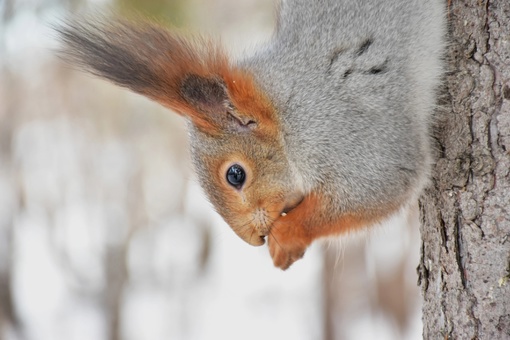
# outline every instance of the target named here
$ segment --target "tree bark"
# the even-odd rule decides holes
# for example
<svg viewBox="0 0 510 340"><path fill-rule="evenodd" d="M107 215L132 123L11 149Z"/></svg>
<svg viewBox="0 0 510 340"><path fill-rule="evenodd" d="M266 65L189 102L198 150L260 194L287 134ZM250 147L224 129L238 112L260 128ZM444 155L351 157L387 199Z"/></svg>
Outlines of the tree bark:
<svg viewBox="0 0 510 340"><path fill-rule="evenodd" d="M447 54L449 72L446 77L445 105L439 110L436 131L438 153L432 183L421 201L421 224L422 242L421 261L418 268L419 280L424 298L423 317L425 339L510 339L510 49L510 1L506 0L449 0L450 43Z"/></svg>

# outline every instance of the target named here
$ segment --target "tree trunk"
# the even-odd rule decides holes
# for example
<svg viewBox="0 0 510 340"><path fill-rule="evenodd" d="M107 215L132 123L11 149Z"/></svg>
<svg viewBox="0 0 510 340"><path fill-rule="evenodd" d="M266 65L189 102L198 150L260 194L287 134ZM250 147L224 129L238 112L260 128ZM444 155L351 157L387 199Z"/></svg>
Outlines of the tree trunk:
<svg viewBox="0 0 510 340"><path fill-rule="evenodd" d="M418 268L419 280L424 297L423 316L425 339L510 339L510 49L510 0L451 0L449 4L450 44L447 55L449 72L446 78L446 103L438 116L436 135L438 153L431 186L421 200L422 243L421 262Z"/></svg>

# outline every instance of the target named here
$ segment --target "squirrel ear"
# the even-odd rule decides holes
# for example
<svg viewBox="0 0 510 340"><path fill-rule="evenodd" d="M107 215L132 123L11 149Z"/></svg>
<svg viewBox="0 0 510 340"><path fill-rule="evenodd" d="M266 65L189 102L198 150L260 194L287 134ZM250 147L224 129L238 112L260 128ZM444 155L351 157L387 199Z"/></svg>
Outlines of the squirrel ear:
<svg viewBox="0 0 510 340"><path fill-rule="evenodd" d="M275 121L272 106L255 85L253 77L243 70L232 67L226 55L220 47L208 40L197 37L186 38L152 23L125 20L98 16L85 21L69 21L58 29L64 48L61 54L69 61L80 66L85 70L152 99L182 115L189 117L196 126L208 133L216 133L226 129L243 129L269 125Z"/></svg>
<svg viewBox="0 0 510 340"><path fill-rule="evenodd" d="M240 113L233 105L224 82L220 77L207 78L196 75L188 75L182 82L180 89L181 94L184 98L197 112L194 114L188 114L194 122L199 124L206 121L223 130L244 131L255 129L257 125L256 117L251 117Z"/></svg>
<svg viewBox="0 0 510 340"><path fill-rule="evenodd" d="M225 103L227 102L228 98L225 87L220 79L214 78L207 78L196 75L190 75L183 79L180 88L181 94L188 103L194 107L202 111L214 111L225 107Z"/></svg>

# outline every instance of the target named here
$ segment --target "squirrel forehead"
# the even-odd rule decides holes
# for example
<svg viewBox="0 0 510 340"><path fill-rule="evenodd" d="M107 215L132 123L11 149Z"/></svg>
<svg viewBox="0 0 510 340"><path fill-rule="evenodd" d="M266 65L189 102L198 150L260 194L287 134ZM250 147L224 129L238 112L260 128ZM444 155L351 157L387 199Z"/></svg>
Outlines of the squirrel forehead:
<svg viewBox="0 0 510 340"><path fill-rule="evenodd" d="M253 166L278 167L277 164L283 165L287 163L286 159L284 146L280 140L269 138L258 138L251 134L225 134L221 136L212 136L204 133L193 127L190 131L190 139L192 158L198 168L202 169L207 168L211 169L222 165L226 162L243 162L247 166Z"/></svg>
<svg viewBox="0 0 510 340"><path fill-rule="evenodd" d="M204 156L211 156L217 158L227 158L231 155L243 156L247 158L256 158L264 155L268 153L274 154L278 148L278 146L274 141L262 140L251 136L247 136L240 134L234 134L222 135L220 139L216 136L211 136L207 134L195 131L191 139L192 148L192 152Z"/></svg>
<svg viewBox="0 0 510 340"><path fill-rule="evenodd" d="M220 134L212 135L203 131L191 124L188 125L191 144L194 152L204 154L220 156L229 153L239 153L254 156L263 156L270 153L272 157L276 157L278 153L284 153L284 148L282 139L266 134L261 134L251 131L241 132L225 131Z"/></svg>

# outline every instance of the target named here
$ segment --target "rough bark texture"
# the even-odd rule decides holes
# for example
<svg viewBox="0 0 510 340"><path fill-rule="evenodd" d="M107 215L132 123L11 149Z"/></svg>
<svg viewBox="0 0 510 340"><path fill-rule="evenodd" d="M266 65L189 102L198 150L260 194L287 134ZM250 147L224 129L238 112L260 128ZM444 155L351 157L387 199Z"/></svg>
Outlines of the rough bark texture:
<svg viewBox="0 0 510 340"><path fill-rule="evenodd" d="M422 260L418 268L419 280L424 297L423 315L425 339L510 339L510 78L510 0L481 1L477 0L454 1L449 2L450 43L447 57L450 71L446 77L446 102L437 124L438 154L431 187L421 201Z"/></svg>

